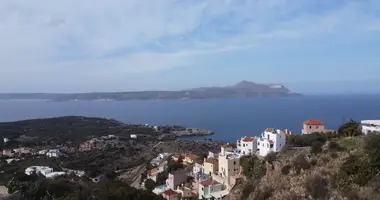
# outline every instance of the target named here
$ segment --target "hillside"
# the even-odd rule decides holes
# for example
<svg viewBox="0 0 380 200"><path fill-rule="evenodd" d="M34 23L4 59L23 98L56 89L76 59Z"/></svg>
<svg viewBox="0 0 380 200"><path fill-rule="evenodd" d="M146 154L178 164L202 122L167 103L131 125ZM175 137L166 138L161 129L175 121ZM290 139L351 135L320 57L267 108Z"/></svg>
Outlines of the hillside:
<svg viewBox="0 0 380 200"><path fill-rule="evenodd" d="M380 159L380 135L371 134L367 136L349 137L336 137L332 138L320 137L313 137L311 140L307 139L303 141L297 139L289 142L294 146L277 154L271 154L266 157L265 161L253 156L244 159L250 161L243 167L246 177L240 180L238 184L233 188L230 194L226 199L231 200L286 200L321 199L341 200L345 199L352 200L369 200L380 199L380 167L379 163Z"/></svg>
<svg viewBox="0 0 380 200"><path fill-rule="evenodd" d="M161 99L203 99L226 98L264 98L279 97L302 96L301 94L292 92L283 85L275 84L259 84L246 81L242 81L233 86L219 87L207 87L183 90L179 91L149 91L127 92L109 92L87 93L61 94L38 93L0 94L0 99L41 99L55 101L86 100L111 101L136 100Z"/></svg>

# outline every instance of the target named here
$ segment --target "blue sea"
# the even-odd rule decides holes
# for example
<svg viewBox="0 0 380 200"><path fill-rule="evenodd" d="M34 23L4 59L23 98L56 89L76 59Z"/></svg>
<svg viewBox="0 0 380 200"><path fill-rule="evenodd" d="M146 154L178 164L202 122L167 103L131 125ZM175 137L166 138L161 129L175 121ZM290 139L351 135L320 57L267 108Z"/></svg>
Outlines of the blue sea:
<svg viewBox="0 0 380 200"><path fill-rule="evenodd" d="M71 115L106 117L112 118L127 123L159 125L178 125L203 128L215 131L215 135L207 137L194 137L198 139L208 138L221 141L234 141L244 135L256 136L268 127L287 129L299 133L304 120L311 119L318 119L325 122L327 129L335 129L344 122L353 119L359 121L365 119L380 119L380 96L306 96L308 97L267 99L221 99L199 100L155 100L111 102L93 102L87 101L65 102L48 102L40 100L0 100L0 121L14 121L27 119L53 117Z"/></svg>

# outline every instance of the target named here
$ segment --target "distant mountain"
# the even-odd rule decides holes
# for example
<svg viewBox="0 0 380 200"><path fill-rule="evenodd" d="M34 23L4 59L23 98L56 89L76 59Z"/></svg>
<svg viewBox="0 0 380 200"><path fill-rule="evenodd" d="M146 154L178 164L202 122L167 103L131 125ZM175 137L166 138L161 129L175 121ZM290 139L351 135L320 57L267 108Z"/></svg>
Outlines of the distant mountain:
<svg viewBox="0 0 380 200"><path fill-rule="evenodd" d="M86 100L107 101L137 100L160 99L201 99L224 98L266 98L287 97L302 96L302 94L292 92L287 88L280 84L259 84L247 81L243 81L231 86L219 87L206 87L190 89L179 91L150 91L128 92L110 92L88 93L61 94L41 93L29 93L7 94L0 94L0 99L42 99L54 101Z"/></svg>

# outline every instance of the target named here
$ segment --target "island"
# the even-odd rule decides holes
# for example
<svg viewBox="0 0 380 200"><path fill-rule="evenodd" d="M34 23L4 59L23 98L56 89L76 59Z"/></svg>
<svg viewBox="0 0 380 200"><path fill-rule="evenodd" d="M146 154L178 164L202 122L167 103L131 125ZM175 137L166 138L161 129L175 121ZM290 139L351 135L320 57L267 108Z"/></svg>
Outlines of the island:
<svg viewBox="0 0 380 200"><path fill-rule="evenodd" d="M299 97L303 94L293 92L281 84L259 84L247 81L242 81L234 85L222 87L206 87L182 90L178 91L148 91L126 92L105 92L83 93L63 94L41 93L20 93L0 94L0 99L41 99L49 101L109 101L143 100L171 100L200 99L245 98L268 98L291 97Z"/></svg>

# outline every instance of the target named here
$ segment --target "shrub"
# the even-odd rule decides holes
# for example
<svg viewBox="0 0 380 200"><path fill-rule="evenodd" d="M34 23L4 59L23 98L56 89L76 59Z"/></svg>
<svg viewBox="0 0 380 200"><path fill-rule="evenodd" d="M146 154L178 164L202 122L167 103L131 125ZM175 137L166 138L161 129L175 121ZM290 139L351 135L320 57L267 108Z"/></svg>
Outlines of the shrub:
<svg viewBox="0 0 380 200"><path fill-rule="evenodd" d="M317 159L313 158L313 160L312 158L310 164L313 166L317 165Z"/></svg>
<svg viewBox="0 0 380 200"><path fill-rule="evenodd" d="M251 183L246 183L243 188L242 193L242 200L247 199L251 193L252 193L254 189L254 185Z"/></svg>
<svg viewBox="0 0 380 200"><path fill-rule="evenodd" d="M305 185L305 187L306 189L314 199L326 199L326 197L328 193L328 181L318 174L317 174L309 176L306 180Z"/></svg>
<svg viewBox="0 0 380 200"><path fill-rule="evenodd" d="M297 156L293 162L293 166L298 174L299 172L300 174L301 169L306 170L304 169L308 169L310 168L310 164L306 159L304 154L301 154Z"/></svg>
<svg viewBox="0 0 380 200"><path fill-rule="evenodd" d="M333 153L330 153L331 158L335 159L338 158L338 154L335 152L331 152Z"/></svg>
<svg viewBox="0 0 380 200"><path fill-rule="evenodd" d="M273 191L274 191L272 187L270 186L264 186L263 188L258 190L253 199L263 200L267 200L268 199L273 195Z"/></svg>
<svg viewBox="0 0 380 200"><path fill-rule="evenodd" d="M344 149L338 144L338 143L334 141L330 141L328 144L328 149L331 151L340 151Z"/></svg>
<svg viewBox="0 0 380 200"><path fill-rule="evenodd" d="M284 175L288 175L290 172L291 166L290 165L286 165L281 168L281 173Z"/></svg>
<svg viewBox="0 0 380 200"><path fill-rule="evenodd" d="M327 136L323 133L311 133L313 134L297 135L292 135L288 137L287 136L287 141L288 145L296 147L304 147L311 146L313 142L318 141L324 143L327 141Z"/></svg>
<svg viewBox="0 0 380 200"><path fill-rule="evenodd" d="M360 200L360 197L357 191L353 190L351 190L347 192L345 196L347 199L348 200Z"/></svg>
<svg viewBox="0 0 380 200"><path fill-rule="evenodd" d="M341 137L358 136L362 134L360 127L360 124L352 120L350 120L350 121L344 124L338 128L338 135Z"/></svg>
<svg viewBox="0 0 380 200"><path fill-rule="evenodd" d="M249 156L244 156L240 158L240 163L243 169L244 174L246 177L253 178L260 178L266 174L266 165L265 161L262 161L258 159L255 155L251 155Z"/></svg>
<svg viewBox="0 0 380 200"><path fill-rule="evenodd" d="M265 159L269 164L273 164L273 162L275 162L277 158L277 154L274 152L272 152L268 154L267 155L265 158Z"/></svg>
<svg viewBox="0 0 380 200"><path fill-rule="evenodd" d="M320 153L321 151L322 153L322 147L324 144L323 142L319 141L314 141L313 143L312 141L311 148L311 153L316 154Z"/></svg>
<svg viewBox="0 0 380 200"><path fill-rule="evenodd" d="M149 191L153 191L153 190L155 187L155 182L153 180L149 179L147 179L144 184L145 188Z"/></svg>

